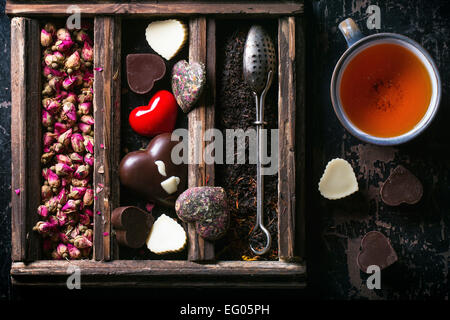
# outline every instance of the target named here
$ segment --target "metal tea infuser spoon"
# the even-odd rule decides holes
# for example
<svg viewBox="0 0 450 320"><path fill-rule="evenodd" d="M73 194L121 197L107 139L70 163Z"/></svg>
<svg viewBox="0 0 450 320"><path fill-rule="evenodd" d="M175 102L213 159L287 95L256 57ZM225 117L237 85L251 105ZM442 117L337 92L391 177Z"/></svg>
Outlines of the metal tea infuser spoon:
<svg viewBox="0 0 450 320"><path fill-rule="evenodd" d="M256 119L255 123L257 131L257 221L252 233L258 229L262 230L266 237L266 245L260 250L256 250L250 243L250 248L255 255L263 255L269 250L271 243L271 235L264 225L263 220L263 213L264 191L262 168L262 129L264 125L264 105L267 92L270 88L275 70L275 64L276 60L275 53L275 49L272 40L263 28L259 25L255 25L250 28L246 41L244 51L243 66L244 78L251 89L255 98L256 104Z"/></svg>

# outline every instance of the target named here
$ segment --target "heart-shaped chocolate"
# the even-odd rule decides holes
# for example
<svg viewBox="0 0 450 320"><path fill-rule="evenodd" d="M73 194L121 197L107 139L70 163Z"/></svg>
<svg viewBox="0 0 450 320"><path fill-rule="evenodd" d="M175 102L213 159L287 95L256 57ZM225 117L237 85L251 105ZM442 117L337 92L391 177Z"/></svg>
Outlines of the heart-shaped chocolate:
<svg viewBox="0 0 450 320"><path fill-rule="evenodd" d="M378 266L381 270L389 266L398 260L397 254L392 247L390 242L388 238L381 233L377 231L371 231L366 234L363 238L361 242L361 250L357 257L357 263L359 267L362 271L367 273L368 266L374 265Z"/></svg>
<svg viewBox="0 0 450 320"><path fill-rule="evenodd" d="M130 88L133 92L140 94L148 93L153 87L155 82L165 76L166 68L164 61L160 56L153 54L128 54L126 58L127 76L127 81Z"/></svg>
<svg viewBox="0 0 450 320"><path fill-rule="evenodd" d="M140 106L133 109L129 116L129 121L130 125L135 132L143 136L152 137L162 133L171 133L174 129L178 112L178 107L173 94L166 90L160 90L154 94L147 106Z"/></svg>
<svg viewBox="0 0 450 320"><path fill-rule="evenodd" d="M187 178L187 165L183 163L179 164L174 164L171 158L172 149L180 142L176 141L171 141L171 133L164 133L153 138L145 150L141 150L128 153L122 160L119 167L119 174L121 183L126 187L134 191L149 201L155 202L161 205L173 208L176 199L185 189Z"/></svg>
<svg viewBox="0 0 450 320"><path fill-rule="evenodd" d="M116 238L119 244L133 248L138 248L144 245L152 227L154 222L152 214L144 211L139 208L131 206L127 206L125 207L119 207L113 210L111 220L112 225L115 228Z"/></svg>
<svg viewBox="0 0 450 320"><path fill-rule="evenodd" d="M198 101L203 91L206 81L206 70L204 64L197 62L188 63L187 61L181 60L174 65L172 72L172 91L178 104L185 113L188 113Z"/></svg>
<svg viewBox="0 0 450 320"><path fill-rule="evenodd" d="M146 39L151 48L167 60L172 59L180 50L186 42L188 33L188 30L186 26L182 21L174 19L155 21L149 24L145 32Z"/></svg>
<svg viewBox="0 0 450 320"><path fill-rule="evenodd" d="M175 209L178 216L183 222L196 222L196 232L203 238L209 240L215 240L221 237L226 233L229 223L229 214L225 190L220 187L196 187L190 188L183 192L178 198L175 205Z"/></svg>
<svg viewBox="0 0 450 320"><path fill-rule="evenodd" d="M399 164L393 171L381 188L380 192L383 202L391 206L397 206L401 204L401 203L414 204L418 203L422 197L423 193L423 188L422 184L415 175L405 168Z"/></svg>

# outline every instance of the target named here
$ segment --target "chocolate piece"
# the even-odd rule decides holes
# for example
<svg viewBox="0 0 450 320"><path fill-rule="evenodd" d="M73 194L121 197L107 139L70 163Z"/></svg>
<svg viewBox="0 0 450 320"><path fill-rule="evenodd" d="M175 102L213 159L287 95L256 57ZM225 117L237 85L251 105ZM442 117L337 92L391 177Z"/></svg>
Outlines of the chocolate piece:
<svg viewBox="0 0 450 320"><path fill-rule="evenodd" d="M181 194L176 201L175 208L177 214L180 219L185 222L196 222L196 232L203 238L209 240L215 240L221 237L225 234L229 224L229 213L227 205L226 193L222 187L195 187L194 188L190 188Z"/></svg>
<svg viewBox="0 0 450 320"><path fill-rule="evenodd" d="M148 201L156 202L158 204L169 207L173 207L177 198L185 189L187 178L187 165L182 163L178 165L174 164L171 159L171 155L172 149L180 142L176 141L171 141L171 133L163 133L153 138L145 150L141 150L128 153L122 160L119 167L119 174L121 183L126 187L136 192L142 196ZM162 165L160 161L164 162L164 175L160 173Z"/></svg>
<svg viewBox="0 0 450 320"><path fill-rule="evenodd" d="M188 113L193 107L199 99L206 83L206 73L205 66L201 63L195 62L189 63L185 60L181 60L174 65L172 72L172 91L176 99L179 106L180 106L184 113Z"/></svg>
<svg viewBox="0 0 450 320"><path fill-rule="evenodd" d="M138 248L144 245L154 222L152 214L144 211L139 208L131 206L124 207L119 207L113 210L112 214L111 221L116 233L116 238L119 244L132 248Z"/></svg>
<svg viewBox="0 0 450 320"><path fill-rule="evenodd" d="M186 245L187 241L187 237L186 233L184 229L176 220L169 217L164 214L162 214L154 223L147 241L147 246L150 251L156 254L164 254L182 251Z"/></svg>
<svg viewBox="0 0 450 320"><path fill-rule="evenodd" d="M404 166L398 165L393 171L381 188L380 192L381 194L381 198L386 205L395 206L402 204L400 203L414 204L418 203L422 197L423 193L423 187L421 182L410 171L403 167Z"/></svg>
<svg viewBox="0 0 450 320"><path fill-rule="evenodd" d="M155 82L165 76L166 68L164 61L160 56L153 54L130 54L126 56L127 76L128 85L133 92L140 94L148 93L153 87Z"/></svg>
<svg viewBox="0 0 450 320"><path fill-rule="evenodd" d="M398 260L397 254L392 247L390 242L388 238L381 233L377 231L371 231L366 234L363 238L361 242L361 250L357 257L357 263L359 267L362 271L367 273L367 269L370 265L374 265L378 266L381 270L388 267Z"/></svg>

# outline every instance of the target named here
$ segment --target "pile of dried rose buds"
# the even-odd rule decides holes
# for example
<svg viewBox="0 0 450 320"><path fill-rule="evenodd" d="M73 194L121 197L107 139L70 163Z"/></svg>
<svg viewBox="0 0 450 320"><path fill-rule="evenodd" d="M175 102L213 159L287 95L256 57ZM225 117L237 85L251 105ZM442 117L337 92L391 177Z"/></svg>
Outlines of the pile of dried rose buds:
<svg viewBox="0 0 450 320"><path fill-rule="evenodd" d="M94 123L92 103L93 97L93 43L88 33L88 27L79 30L57 29L54 24L47 23L41 31L41 44L44 49L42 60L44 82L42 96L43 153L41 157L43 184L41 188L41 204L36 211L42 219L32 228L43 236L43 248L46 255L55 259L72 259L89 258L92 249L93 233L93 211L94 191L92 187L92 175L94 163Z"/></svg>

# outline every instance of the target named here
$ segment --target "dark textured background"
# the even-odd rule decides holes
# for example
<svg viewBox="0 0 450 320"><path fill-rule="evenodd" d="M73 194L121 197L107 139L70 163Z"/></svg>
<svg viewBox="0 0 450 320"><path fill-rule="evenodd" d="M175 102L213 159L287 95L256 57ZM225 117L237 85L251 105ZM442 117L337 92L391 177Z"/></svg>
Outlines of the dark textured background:
<svg viewBox="0 0 450 320"><path fill-rule="evenodd" d="M448 199L450 192L450 162L447 155L450 145L448 123L450 118L449 93L450 2L443 0L391 0L387 1L335 0L306 1L307 31L307 177L307 183L310 187L307 197L307 220L308 290L304 292L277 292L276 298L281 299L285 296L292 299L298 296L327 299L449 299L449 245L450 205ZM409 36L423 45L433 56L440 70L443 86L443 96L438 117L426 133L411 143L393 148L381 148L362 143L348 134L340 125L332 110L329 95L329 84L333 67L346 46L336 24L347 17L352 17L366 34L377 32L396 32ZM10 254L10 78L10 39L9 18L4 15L4 0L1 0L0 8L0 151L0 300L11 299L9 282ZM382 289L375 291L368 290L365 284L366 276L361 273L355 262L361 238L369 230L378 230L389 236L400 260L382 274ZM419 205L392 209L381 204L378 194L380 184L397 164L402 164L415 173L424 185L424 196ZM360 191L356 196L336 202L325 201L317 192L317 183L327 162L334 157L343 157L352 162L358 177ZM366 9L371 3L381 7L381 30L366 30ZM165 293L161 290L143 293L149 298L154 292L161 297ZM205 295L203 291L195 291L200 295ZM85 291L76 294L81 298ZM170 296L174 293L168 291L165 295Z"/></svg>

